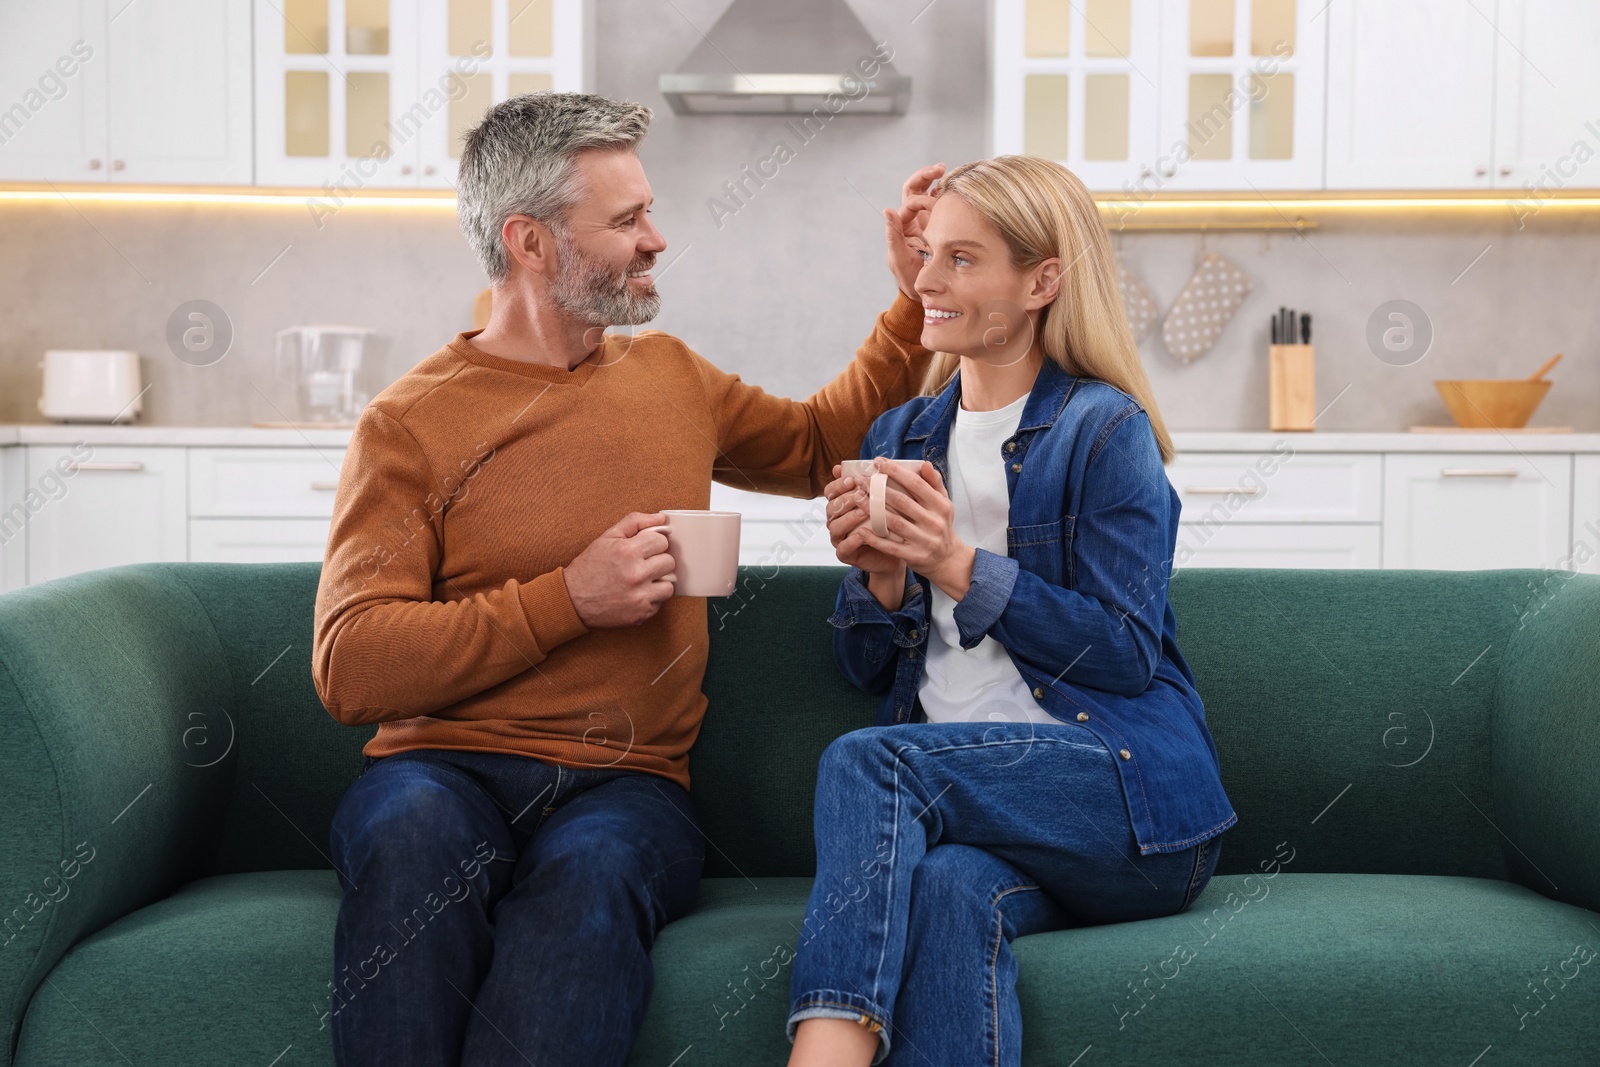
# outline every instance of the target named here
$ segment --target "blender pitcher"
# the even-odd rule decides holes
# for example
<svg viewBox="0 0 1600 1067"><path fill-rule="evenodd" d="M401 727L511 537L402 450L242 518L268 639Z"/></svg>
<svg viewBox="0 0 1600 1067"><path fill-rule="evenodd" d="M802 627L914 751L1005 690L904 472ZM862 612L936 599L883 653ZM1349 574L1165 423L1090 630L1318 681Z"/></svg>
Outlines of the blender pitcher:
<svg viewBox="0 0 1600 1067"><path fill-rule="evenodd" d="M277 335L276 374L282 382L294 384L298 419L305 422L352 423L370 398L361 388L362 363L370 341L376 331L369 328L341 326L303 326L282 330Z"/></svg>

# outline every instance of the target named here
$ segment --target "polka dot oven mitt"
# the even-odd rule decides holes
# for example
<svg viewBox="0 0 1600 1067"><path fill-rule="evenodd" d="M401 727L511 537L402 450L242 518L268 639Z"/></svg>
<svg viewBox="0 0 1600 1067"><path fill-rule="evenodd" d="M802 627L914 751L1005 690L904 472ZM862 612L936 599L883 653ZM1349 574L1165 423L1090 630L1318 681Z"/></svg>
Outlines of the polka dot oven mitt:
<svg viewBox="0 0 1600 1067"><path fill-rule="evenodd" d="M1179 361L1186 364L1203 355L1214 346L1224 329L1251 291L1252 283L1244 273L1220 255L1211 253L1204 256L1196 270L1175 299L1162 324L1162 337L1167 348Z"/></svg>
<svg viewBox="0 0 1600 1067"><path fill-rule="evenodd" d="M1116 259L1119 286L1127 321L1136 345L1142 342L1150 332L1159 314L1159 308L1138 276L1128 268L1119 255Z"/></svg>

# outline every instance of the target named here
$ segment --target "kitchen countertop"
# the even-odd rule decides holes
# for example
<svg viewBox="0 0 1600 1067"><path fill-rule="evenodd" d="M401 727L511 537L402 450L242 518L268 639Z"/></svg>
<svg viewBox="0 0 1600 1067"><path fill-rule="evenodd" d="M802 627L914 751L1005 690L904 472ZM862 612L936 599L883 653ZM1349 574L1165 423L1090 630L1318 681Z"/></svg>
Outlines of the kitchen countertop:
<svg viewBox="0 0 1600 1067"><path fill-rule="evenodd" d="M1439 433L1340 431L1284 432L1175 430L1171 432L1178 452L1271 452L1279 442L1288 442L1297 453L1404 452L1485 452L1600 453L1600 433L1502 433L1495 430ZM80 442L93 446L304 447L346 447L351 430L322 428L215 427L41 423L0 425L0 445L69 445Z"/></svg>

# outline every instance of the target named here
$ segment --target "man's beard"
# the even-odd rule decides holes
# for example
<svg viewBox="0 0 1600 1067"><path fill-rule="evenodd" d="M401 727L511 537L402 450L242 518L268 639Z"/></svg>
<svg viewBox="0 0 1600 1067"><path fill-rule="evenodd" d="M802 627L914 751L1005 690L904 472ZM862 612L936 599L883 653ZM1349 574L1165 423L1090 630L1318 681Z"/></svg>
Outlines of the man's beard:
<svg viewBox="0 0 1600 1067"><path fill-rule="evenodd" d="M590 326L635 325L649 322L659 313L661 298L653 283L642 293L633 290L625 271L617 272L601 260L587 256L564 230L557 230L558 271L551 288L551 299L561 311ZM627 270L639 270L653 265L654 256L647 260L631 264Z"/></svg>

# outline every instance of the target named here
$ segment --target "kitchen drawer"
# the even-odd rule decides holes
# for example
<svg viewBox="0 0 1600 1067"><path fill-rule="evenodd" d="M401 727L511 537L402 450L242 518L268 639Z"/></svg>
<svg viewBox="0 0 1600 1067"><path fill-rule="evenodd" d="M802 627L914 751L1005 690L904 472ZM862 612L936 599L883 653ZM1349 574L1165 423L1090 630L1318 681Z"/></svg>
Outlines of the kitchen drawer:
<svg viewBox="0 0 1600 1067"><path fill-rule="evenodd" d="M343 448L189 448L189 515L193 517L264 518L330 518L344 452Z"/></svg>
<svg viewBox="0 0 1600 1067"><path fill-rule="evenodd" d="M26 545L28 583L33 584L77 573L131 563L184 561L187 554L187 528L184 449L180 447L96 446L78 445L72 447L27 445L28 485L39 507L28 511Z"/></svg>
<svg viewBox="0 0 1600 1067"><path fill-rule="evenodd" d="M1600 574L1600 454L1575 454L1573 458L1573 506L1571 542L1571 559L1561 564L1562 568L1588 574Z"/></svg>
<svg viewBox="0 0 1600 1067"><path fill-rule="evenodd" d="M803 499L736 489L719 483L712 483L710 505L712 509L738 511L741 515L740 562L744 566L805 565L842 566L834 554L825 523L823 498Z"/></svg>
<svg viewBox="0 0 1600 1067"><path fill-rule="evenodd" d="M1467 569L1563 567L1571 556L1573 454L1484 452L1480 453L1393 453L1385 456L1384 563L1385 568Z"/></svg>
<svg viewBox="0 0 1600 1067"><path fill-rule="evenodd" d="M1231 567L1373 569L1380 567L1382 537L1379 524L1259 524L1234 522L1212 526L1180 526L1175 551L1175 570L1187 567Z"/></svg>
<svg viewBox="0 0 1600 1067"><path fill-rule="evenodd" d="M1375 523L1381 520L1383 456L1376 453L1319 453L1286 451L1254 453L1179 453L1165 470L1181 500L1180 522L1214 527L1233 522L1260 523Z"/></svg>
<svg viewBox="0 0 1600 1067"><path fill-rule="evenodd" d="M321 562L324 558L330 523L328 519L256 519L196 518L189 521L189 559L193 562L254 563L298 562Z"/></svg>

